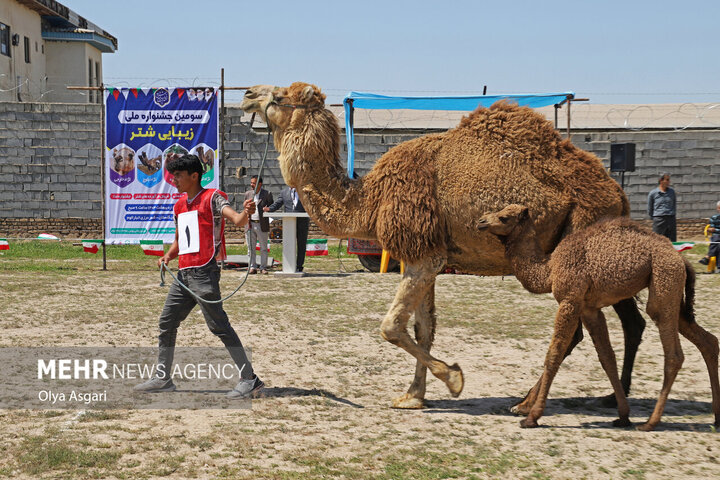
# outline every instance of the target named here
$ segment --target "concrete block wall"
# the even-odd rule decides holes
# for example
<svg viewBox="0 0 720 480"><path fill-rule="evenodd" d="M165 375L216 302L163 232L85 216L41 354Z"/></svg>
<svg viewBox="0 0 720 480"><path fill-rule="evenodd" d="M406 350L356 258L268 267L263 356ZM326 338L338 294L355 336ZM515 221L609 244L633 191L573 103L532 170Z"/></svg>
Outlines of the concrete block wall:
<svg viewBox="0 0 720 480"><path fill-rule="evenodd" d="M656 187L661 173L666 172L671 175L671 186L676 190L678 207L678 219L702 219L716 213L716 204L720 199L720 132L711 130L680 130L676 131L583 132L572 134L572 142L579 147L595 154L602 159L606 167L610 166L610 143L636 143L636 171L624 173L624 189L630 201L632 218L638 219L647 218L647 193ZM622 174L612 173L613 178L620 182Z"/></svg>
<svg viewBox="0 0 720 480"><path fill-rule="evenodd" d="M0 224L0 236L10 236L4 227L13 223L12 236L18 236L20 222L7 222L11 219L36 219L59 219L70 218L101 219L100 171L101 133L100 127L101 109L99 105L67 104L0 103L0 218L8 221ZM678 196L678 217L686 221L690 231L713 213L720 194L720 131L706 130L683 130L677 131L574 131L571 139L576 145L599 156L609 169L610 143L636 143L636 171L625 173L624 186L631 203L632 217L639 220L645 218L647 192L656 186L659 173L669 171ZM259 170L267 136L265 130L253 130L241 121L242 112L235 106L226 109L225 156L222 172L223 187L235 205L249 187L250 176ZM394 146L428 132L416 130L402 130L364 131L356 131L356 154L355 171L360 176L365 175L380 156ZM284 185L277 160L278 155L271 142L263 175L265 187L276 196ZM244 178L236 178L236 169L244 166L249 174ZM76 232L85 224L74 222L65 231ZM343 134L341 156L346 157L345 138ZM87 223L87 229L96 229L95 223ZM612 175L620 182L620 174Z"/></svg>
<svg viewBox="0 0 720 480"><path fill-rule="evenodd" d="M62 218L100 218L102 205L100 191L101 119L101 106L88 104L8 103L0 103L0 218L30 218L39 219Z"/></svg>

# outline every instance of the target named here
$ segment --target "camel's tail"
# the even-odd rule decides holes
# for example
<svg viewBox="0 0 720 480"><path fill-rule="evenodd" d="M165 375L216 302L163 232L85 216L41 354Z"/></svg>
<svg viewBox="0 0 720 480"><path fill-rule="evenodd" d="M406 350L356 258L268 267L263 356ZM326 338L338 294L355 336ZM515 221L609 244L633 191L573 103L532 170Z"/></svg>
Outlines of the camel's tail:
<svg viewBox="0 0 720 480"><path fill-rule="evenodd" d="M687 260L683 258L685 264L686 272L685 293L685 297L681 307L681 314L688 322L693 323L695 322L694 307L695 289L696 275L694 269Z"/></svg>

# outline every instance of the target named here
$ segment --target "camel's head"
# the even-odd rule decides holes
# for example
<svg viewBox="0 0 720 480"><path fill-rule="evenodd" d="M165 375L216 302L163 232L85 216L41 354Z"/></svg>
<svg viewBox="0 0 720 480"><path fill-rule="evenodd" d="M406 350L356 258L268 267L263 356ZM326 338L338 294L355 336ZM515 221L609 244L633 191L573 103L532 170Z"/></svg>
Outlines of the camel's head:
<svg viewBox="0 0 720 480"><path fill-rule="evenodd" d="M259 85L250 87L246 92L240 108L247 113L258 113L272 129L285 129L289 125L294 112L298 110L303 111L324 108L324 102L326 97L317 86L301 82L296 82L288 87L279 87L268 85Z"/></svg>
<svg viewBox="0 0 720 480"><path fill-rule="evenodd" d="M526 221L530 219L529 210L527 207L516 204L512 204L497 212L487 214L481 217L478 222L478 229L486 229L491 233L503 239L511 234L516 227L521 226Z"/></svg>

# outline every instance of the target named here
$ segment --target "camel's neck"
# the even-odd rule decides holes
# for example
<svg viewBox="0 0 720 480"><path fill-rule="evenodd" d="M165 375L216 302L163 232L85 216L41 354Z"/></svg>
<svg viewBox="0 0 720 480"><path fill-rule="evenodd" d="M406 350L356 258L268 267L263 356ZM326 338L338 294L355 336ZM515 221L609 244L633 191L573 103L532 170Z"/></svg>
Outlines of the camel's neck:
<svg viewBox="0 0 720 480"><path fill-rule="evenodd" d="M527 290L533 293L548 293L552 291L551 271L549 262L550 256L544 253L539 244L534 227L531 220L526 220L521 227L515 229L506 239L505 243L506 255L510 262L515 276Z"/></svg>
<svg viewBox="0 0 720 480"><path fill-rule="evenodd" d="M279 160L285 183L298 189L303 205L308 213L323 231L328 234L342 237L373 238L367 216L363 214L366 199L362 191L363 180L349 180L340 162L340 130L334 115L329 111L324 109L311 111L296 110L288 127L283 130L276 130L274 134L275 145L280 154Z"/></svg>

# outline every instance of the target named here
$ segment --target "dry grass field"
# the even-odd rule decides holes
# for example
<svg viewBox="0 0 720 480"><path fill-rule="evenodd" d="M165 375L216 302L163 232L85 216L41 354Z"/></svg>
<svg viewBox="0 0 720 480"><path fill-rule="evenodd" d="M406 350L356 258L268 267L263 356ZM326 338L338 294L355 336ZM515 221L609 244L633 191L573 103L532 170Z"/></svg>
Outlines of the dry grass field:
<svg viewBox="0 0 720 480"><path fill-rule="evenodd" d="M247 410L0 410L0 478L298 478L398 479L545 478L549 479L616 478L717 478L720 474L720 434L711 429L710 387L703 359L690 343L682 339L686 360L672 391L661 426L652 433L610 427L617 411L601 406L596 398L611 391L588 337L564 363L554 383L540 429L520 430L518 418L507 411L539 377L552 328L555 303L550 295L530 295L512 278L439 275L437 283L438 330L433 351L439 358L462 365L467 383L459 399L452 399L441 381L429 376L426 410L404 411L389 409L390 399L405 392L413 376L414 358L380 338L379 324L394 293L400 275L363 273L355 257L309 258L305 269L312 274L299 280L256 275L224 306L244 343L252 347L254 366L268 386ZM108 272L101 270L98 256L58 253L42 259L15 246L1 258L0 346L155 346L158 316L167 290L158 286L158 274L151 257L112 254ZM636 363L630 402L632 422L644 422L653 408L662 380L662 351L655 326L649 321ZM696 307L698 322L719 336L718 294L720 275L698 275ZM182 326L177 339L180 346L220 346L196 309ZM616 353L622 358L622 331L612 309L605 309ZM223 292L230 292L244 278L241 271L224 271L222 281ZM685 253L696 264L702 249Z"/></svg>

